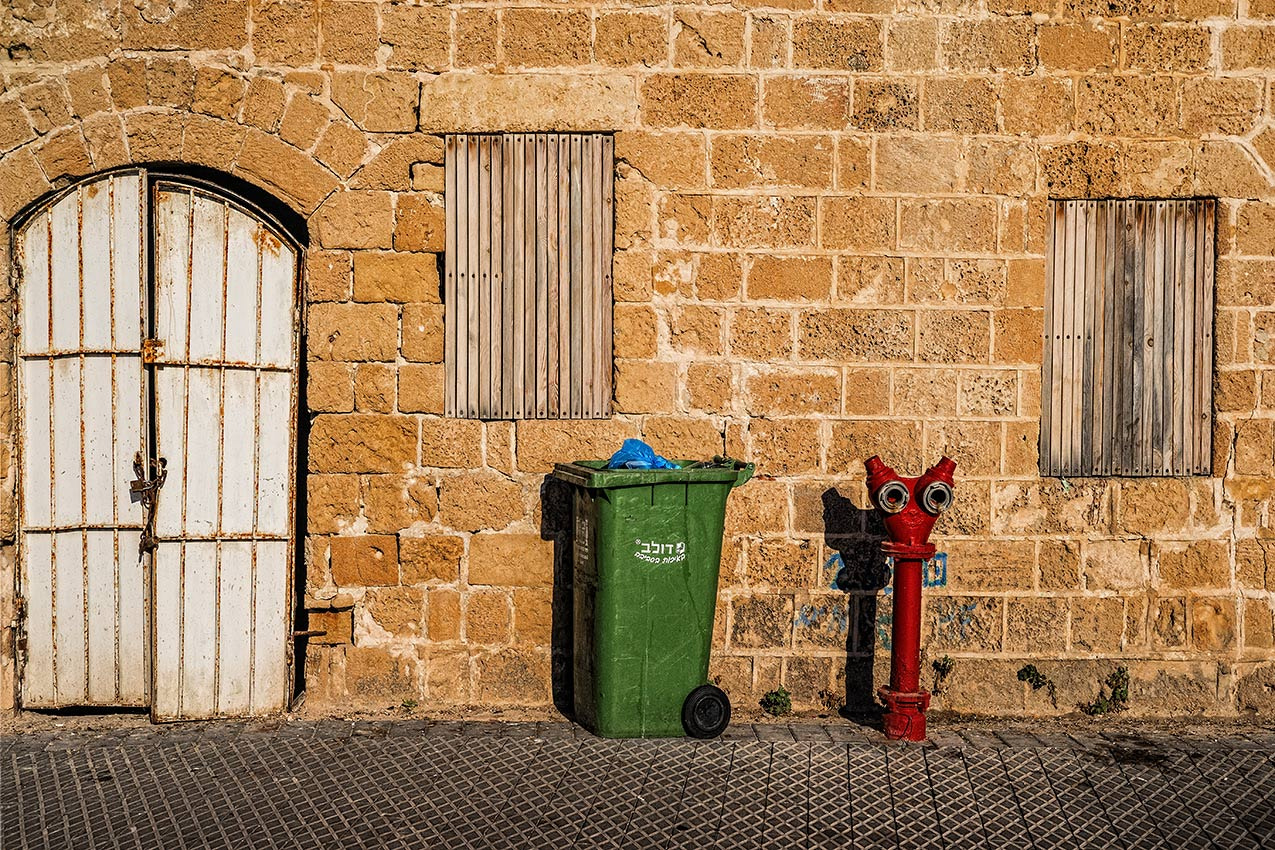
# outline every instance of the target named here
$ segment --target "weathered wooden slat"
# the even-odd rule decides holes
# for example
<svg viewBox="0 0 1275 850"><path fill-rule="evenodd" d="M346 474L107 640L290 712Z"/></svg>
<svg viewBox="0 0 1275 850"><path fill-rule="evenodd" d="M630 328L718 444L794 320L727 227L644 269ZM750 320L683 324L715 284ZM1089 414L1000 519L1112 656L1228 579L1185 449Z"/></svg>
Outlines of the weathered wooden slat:
<svg viewBox="0 0 1275 850"><path fill-rule="evenodd" d="M549 404L548 376L549 372L548 247L550 218L548 208L548 146L546 136L537 134L535 138L536 160L536 210L537 234L535 243L531 248L536 258L536 284L537 298L536 307L537 417L544 418L548 416Z"/></svg>
<svg viewBox="0 0 1275 850"><path fill-rule="evenodd" d="M465 305L467 310L466 331L467 368L465 372L465 417L476 418L479 414L479 373L480 365L477 355L477 350L480 344L480 251L480 200L479 137L470 135L466 139L467 150L466 199L469 217L466 222L466 246L468 254L468 268Z"/></svg>
<svg viewBox="0 0 1275 850"><path fill-rule="evenodd" d="M1208 473L1211 466L1211 396L1214 202L1202 200L1164 200L1156 201L1054 201L1046 249L1045 354L1042 365L1041 471L1047 475L1107 475L1148 476Z"/></svg>
<svg viewBox="0 0 1275 850"><path fill-rule="evenodd" d="M595 379L592 351L596 342L597 320L594 301L595 281L593 211L597 202L596 195L592 137L578 137L580 162L579 168L581 201L578 228L575 233L580 245L581 269L581 301L579 307L581 318L581 378L579 382L581 399L579 415L589 419L596 414L593 409L592 398Z"/></svg>
<svg viewBox="0 0 1275 850"><path fill-rule="evenodd" d="M610 137L598 136L603 151L601 172L599 178L603 196L601 214L598 226L602 239L598 257L602 270L601 276L602 286L599 295L599 314L603 319L596 353L599 373L602 377L599 387L597 415L602 418L610 415L610 401L612 397L613 325L613 285L612 272L614 201L613 195L614 151Z"/></svg>
<svg viewBox="0 0 1275 850"><path fill-rule="evenodd" d="M515 257L515 247L518 235L516 226L521 208L516 196L515 185L518 181L515 154L515 139L511 136L504 136L499 141L501 164L501 217L504 224L501 240L501 280L502 300L505 312L501 322L502 344L502 390L501 409L503 418L515 418L515 394L521 387L521 376L517 366L521 361L521 336L515 336L523 318L516 292L515 281L518 276Z"/></svg>
<svg viewBox="0 0 1275 850"><path fill-rule="evenodd" d="M444 196L445 220L444 291L444 361L446 365L444 411L448 417L457 417L457 400L455 374L458 355L456 343L457 315L457 234L459 229L457 175L458 168L456 149L458 136L447 136L445 140Z"/></svg>

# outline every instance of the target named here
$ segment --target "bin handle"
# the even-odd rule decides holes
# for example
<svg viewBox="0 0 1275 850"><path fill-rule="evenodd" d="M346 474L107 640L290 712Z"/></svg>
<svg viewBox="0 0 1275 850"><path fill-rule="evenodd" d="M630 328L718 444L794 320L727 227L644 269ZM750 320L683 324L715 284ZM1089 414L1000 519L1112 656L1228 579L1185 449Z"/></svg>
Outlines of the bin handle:
<svg viewBox="0 0 1275 850"><path fill-rule="evenodd" d="M736 481L732 484L732 489L738 487L750 480L753 476L755 469L755 464L751 463L741 464L737 471Z"/></svg>

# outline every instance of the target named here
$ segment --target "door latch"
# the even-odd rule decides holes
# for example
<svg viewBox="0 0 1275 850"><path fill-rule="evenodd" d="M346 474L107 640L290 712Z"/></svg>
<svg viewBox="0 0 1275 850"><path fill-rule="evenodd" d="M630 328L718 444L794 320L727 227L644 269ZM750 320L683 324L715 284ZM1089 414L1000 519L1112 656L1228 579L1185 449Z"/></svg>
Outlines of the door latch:
<svg viewBox="0 0 1275 850"><path fill-rule="evenodd" d="M166 479L166 459L162 457L149 461L140 450L135 455L133 467L136 478L130 482L130 492L132 500L141 502L144 517L143 526L139 547L139 557L155 550L157 543L154 533L155 516L158 494Z"/></svg>

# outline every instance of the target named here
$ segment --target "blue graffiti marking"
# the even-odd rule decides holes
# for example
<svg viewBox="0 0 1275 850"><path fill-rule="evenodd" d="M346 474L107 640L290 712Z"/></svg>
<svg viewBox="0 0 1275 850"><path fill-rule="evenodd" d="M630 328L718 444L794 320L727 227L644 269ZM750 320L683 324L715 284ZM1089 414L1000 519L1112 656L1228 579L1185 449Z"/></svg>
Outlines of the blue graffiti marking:
<svg viewBox="0 0 1275 850"><path fill-rule="evenodd" d="M883 612L877 616L875 624L877 642L885 649L888 650L892 648L892 613L888 612Z"/></svg>
<svg viewBox="0 0 1275 850"><path fill-rule="evenodd" d="M967 639L967 630L974 622L973 613L978 605L978 601L967 604L959 604L954 608L940 615L938 621L941 628L948 628L954 626L962 640Z"/></svg>
<svg viewBox="0 0 1275 850"><path fill-rule="evenodd" d="M830 589L837 590L844 590L845 579L843 574L845 567L841 554L836 552L824 563L824 570L831 573L833 577L829 585Z"/></svg>
<svg viewBox="0 0 1275 850"><path fill-rule="evenodd" d="M947 553L939 552L931 559L926 561L923 566L923 586L927 588L943 587L947 586Z"/></svg>
<svg viewBox="0 0 1275 850"><path fill-rule="evenodd" d="M846 633L849 629L849 612L846 605L816 606L804 603L800 608L794 621L795 625L802 627L813 627L817 628L826 625L840 633Z"/></svg>

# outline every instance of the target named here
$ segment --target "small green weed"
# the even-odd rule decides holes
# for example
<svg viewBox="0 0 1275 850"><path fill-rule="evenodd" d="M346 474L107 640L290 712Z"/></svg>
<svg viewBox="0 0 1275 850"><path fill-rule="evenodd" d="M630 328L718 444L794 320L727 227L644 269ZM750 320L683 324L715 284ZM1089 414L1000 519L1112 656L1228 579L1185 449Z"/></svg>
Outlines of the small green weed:
<svg viewBox="0 0 1275 850"><path fill-rule="evenodd" d="M1055 685L1051 679L1043 673L1033 664L1026 664L1017 673L1018 680L1030 684L1034 692L1046 687L1051 700L1056 700Z"/></svg>
<svg viewBox="0 0 1275 850"><path fill-rule="evenodd" d="M417 700L410 698L402 700L401 705L402 710L409 712L415 709L418 704Z"/></svg>
<svg viewBox="0 0 1275 850"><path fill-rule="evenodd" d="M762 709L771 715L776 717L789 714L792 709L791 695L782 685L777 688L764 694L759 703Z"/></svg>
<svg viewBox="0 0 1275 850"><path fill-rule="evenodd" d="M1080 710L1087 715L1096 716L1121 712L1128 708L1129 688L1129 676L1127 667L1120 666L1107 677L1100 687L1100 692L1096 699L1090 703L1080 705Z"/></svg>

